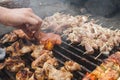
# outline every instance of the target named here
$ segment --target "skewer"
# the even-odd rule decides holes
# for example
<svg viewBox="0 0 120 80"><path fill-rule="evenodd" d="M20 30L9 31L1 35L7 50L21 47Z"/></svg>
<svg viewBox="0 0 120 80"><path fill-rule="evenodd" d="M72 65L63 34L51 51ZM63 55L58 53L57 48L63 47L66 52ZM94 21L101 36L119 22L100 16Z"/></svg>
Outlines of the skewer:
<svg viewBox="0 0 120 80"><path fill-rule="evenodd" d="M119 29L116 29L115 32L119 31Z"/></svg>
<svg viewBox="0 0 120 80"><path fill-rule="evenodd" d="M82 45L81 44L81 43L77 45L78 46Z"/></svg>
<svg viewBox="0 0 120 80"><path fill-rule="evenodd" d="M72 45L74 43L72 42L67 45Z"/></svg>
<svg viewBox="0 0 120 80"><path fill-rule="evenodd" d="M101 20L96 20L95 23L99 22Z"/></svg>
<svg viewBox="0 0 120 80"><path fill-rule="evenodd" d="M100 52L99 55L98 55L94 58L96 59L102 55L104 53ZM105 46L107 46L108 43L104 43L104 44L101 48L101 52L102 50Z"/></svg>
<svg viewBox="0 0 120 80"><path fill-rule="evenodd" d="M98 24L101 26L103 23Z"/></svg>
<svg viewBox="0 0 120 80"><path fill-rule="evenodd" d="M100 53L94 58L95 60L98 59L98 56L99 58L102 54L102 52Z"/></svg>
<svg viewBox="0 0 120 80"><path fill-rule="evenodd" d="M61 37L64 37L65 35L66 34L62 34Z"/></svg>
<svg viewBox="0 0 120 80"><path fill-rule="evenodd" d="M56 33L58 31L54 31L53 29L53 33Z"/></svg>
<svg viewBox="0 0 120 80"><path fill-rule="evenodd" d="M114 27L112 26L108 29L112 29Z"/></svg>
<svg viewBox="0 0 120 80"><path fill-rule="evenodd" d="M88 54L87 51L83 53L83 55Z"/></svg>

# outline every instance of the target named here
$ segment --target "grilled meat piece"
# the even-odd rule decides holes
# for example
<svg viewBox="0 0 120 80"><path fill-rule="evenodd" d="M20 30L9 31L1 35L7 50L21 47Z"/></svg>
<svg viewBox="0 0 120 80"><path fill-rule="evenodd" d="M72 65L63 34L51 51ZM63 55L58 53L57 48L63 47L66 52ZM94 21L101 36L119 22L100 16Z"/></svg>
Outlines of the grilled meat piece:
<svg viewBox="0 0 120 80"><path fill-rule="evenodd" d="M4 68L5 67L5 63L0 63L0 70Z"/></svg>
<svg viewBox="0 0 120 80"><path fill-rule="evenodd" d="M52 58L48 59L45 63L47 63L54 66L55 67L59 66L58 65L58 62L56 58Z"/></svg>
<svg viewBox="0 0 120 80"><path fill-rule="evenodd" d="M46 77L45 72L42 68L37 68L33 74L29 79L30 80L45 80Z"/></svg>
<svg viewBox="0 0 120 80"><path fill-rule="evenodd" d="M21 56L27 53L32 52L34 48L34 44L28 43L24 43L22 39L19 40L15 42L10 46L9 45L6 49L6 53L10 54L12 56Z"/></svg>
<svg viewBox="0 0 120 80"><path fill-rule="evenodd" d="M46 51L48 50L44 50L44 45L37 45L36 47L35 45L33 52L32 51L31 56L35 58L35 59L42 55L44 53L46 52L44 51L48 52Z"/></svg>
<svg viewBox="0 0 120 80"><path fill-rule="evenodd" d="M86 16L81 16L79 15L74 17L74 16L68 14L56 13L55 14L49 17L46 17L43 21L42 25L41 26L42 29L49 29L53 31L58 33L62 33L62 31L69 27L73 27L82 25L83 23L87 21L88 17Z"/></svg>
<svg viewBox="0 0 120 80"><path fill-rule="evenodd" d="M25 68L21 70L16 74L16 80L30 80L31 75L32 77L32 72L28 69L30 68Z"/></svg>
<svg viewBox="0 0 120 80"><path fill-rule="evenodd" d="M71 80L73 77L72 73L70 73L70 72L66 70L67 71L63 70L65 71L61 70L57 70L53 65L46 63L45 63L43 67L43 68L45 71L48 78L48 80Z"/></svg>
<svg viewBox="0 0 120 80"><path fill-rule="evenodd" d="M61 42L61 37L59 35L52 33L46 33L40 32L36 32L34 36L35 36L35 37L40 43L45 44L49 41L51 41L51 42L53 45L58 44L58 45L61 44L62 40Z"/></svg>
<svg viewBox="0 0 120 80"><path fill-rule="evenodd" d="M0 43L4 44L5 43L11 42L15 42L18 38L17 34L16 34L12 32L8 33L10 34L6 34L0 39Z"/></svg>
<svg viewBox="0 0 120 80"><path fill-rule="evenodd" d="M87 75L81 80L118 80L120 73L119 74L120 70L120 63L119 65L120 59L120 52L115 52L117 53L113 54L109 57L107 58L109 59L105 59L103 63L99 66L97 66L97 68L90 73L85 74Z"/></svg>
<svg viewBox="0 0 120 80"><path fill-rule="evenodd" d="M5 68L11 72L17 72L25 67L25 62L19 57L15 56L13 57L9 57L6 59L4 65L5 63Z"/></svg>
<svg viewBox="0 0 120 80"><path fill-rule="evenodd" d="M22 38L25 39L23 38L30 40L31 40L29 36L21 29L16 29L18 30L14 30L13 33L18 34L16 35L20 38Z"/></svg>
<svg viewBox="0 0 120 80"><path fill-rule="evenodd" d="M116 80L119 76L119 72L115 70L111 69L107 69L107 72L106 70L104 74L101 74L105 76L99 79L103 80Z"/></svg>
<svg viewBox="0 0 120 80"><path fill-rule="evenodd" d="M116 53L110 56L109 57L107 60L108 61L114 62L115 63L119 65L120 65L120 52L116 52Z"/></svg>
<svg viewBox="0 0 120 80"><path fill-rule="evenodd" d="M53 58L52 52L50 51L48 52L46 52L40 56L34 61L33 61L31 65L33 69L36 69L38 67L43 67L44 63L48 60L52 58Z"/></svg>
<svg viewBox="0 0 120 80"><path fill-rule="evenodd" d="M49 40L52 41L53 44L61 44L61 37L59 35L52 33L44 33L39 31L32 33L29 34L29 35L25 33L23 32L25 31L23 31L21 29L13 31L13 32L17 34L19 38L23 38L24 40L24 38L29 40L33 40L34 39L39 42L44 44L45 42Z"/></svg>
<svg viewBox="0 0 120 80"><path fill-rule="evenodd" d="M32 52L34 48L34 45L30 45L32 46L24 46L19 50L19 54L20 52L22 56L23 53L23 55L27 53Z"/></svg>
<svg viewBox="0 0 120 80"><path fill-rule="evenodd" d="M71 72L74 71L80 70L81 68L79 64L73 61L67 61L63 64L66 66L64 66L66 70L71 71Z"/></svg>
<svg viewBox="0 0 120 80"><path fill-rule="evenodd" d="M109 54L109 52L114 48L112 47L119 46L120 42L120 30L113 30L106 28L101 27L103 26L98 25L92 21L90 21L85 23L84 23L80 26L71 27L67 29L64 31L63 32L66 37L67 35L67 40L70 40L72 44L73 43L80 43L80 45L85 46L86 52L87 53L89 54L94 53L94 49L98 49L97 50L99 49L102 54Z"/></svg>
<svg viewBox="0 0 120 80"><path fill-rule="evenodd" d="M89 54L93 54L94 53L94 49L93 48L89 43L86 43L84 44L86 51L85 53Z"/></svg>
<svg viewBox="0 0 120 80"><path fill-rule="evenodd" d="M12 44L12 45L7 47L6 49L6 53L10 53L14 52L14 53L19 51L21 48L22 47L19 41L16 41L16 42Z"/></svg>

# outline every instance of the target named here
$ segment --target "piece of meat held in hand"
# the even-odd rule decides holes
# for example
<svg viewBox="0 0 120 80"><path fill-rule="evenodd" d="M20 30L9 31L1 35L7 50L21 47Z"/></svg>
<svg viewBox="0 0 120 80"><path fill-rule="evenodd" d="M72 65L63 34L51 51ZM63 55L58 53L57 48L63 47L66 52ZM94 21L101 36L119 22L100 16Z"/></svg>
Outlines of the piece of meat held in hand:
<svg viewBox="0 0 120 80"><path fill-rule="evenodd" d="M31 80L29 79L32 75L32 72L28 69L30 68L25 68L19 71L18 72L16 75L16 80Z"/></svg>
<svg viewBox="0 0 120 80"><path fill-rule="evenodd" d="M58 45L60 45L62 43L61 38L59 35L52 33L46 33L40 32L36 32L35 34L35 38L42 44L46 46L44 47L48 50L52 50L52 49L56 43L57 46Z"/></svg>

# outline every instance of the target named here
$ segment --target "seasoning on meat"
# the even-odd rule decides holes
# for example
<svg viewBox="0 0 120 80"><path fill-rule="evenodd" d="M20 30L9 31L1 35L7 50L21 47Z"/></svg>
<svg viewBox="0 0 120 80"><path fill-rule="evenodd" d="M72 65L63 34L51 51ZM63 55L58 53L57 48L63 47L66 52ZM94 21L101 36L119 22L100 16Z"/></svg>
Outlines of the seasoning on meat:
<svg viewBox="0 0 120 80"><path fill-rule="evenodd" d="M120 70L120 52L115 52L117 53L113 54L106 59L104 61L100 66L96 66L98 67L90 73L85 74L87 75L81 80L119 80Z"/></svg>

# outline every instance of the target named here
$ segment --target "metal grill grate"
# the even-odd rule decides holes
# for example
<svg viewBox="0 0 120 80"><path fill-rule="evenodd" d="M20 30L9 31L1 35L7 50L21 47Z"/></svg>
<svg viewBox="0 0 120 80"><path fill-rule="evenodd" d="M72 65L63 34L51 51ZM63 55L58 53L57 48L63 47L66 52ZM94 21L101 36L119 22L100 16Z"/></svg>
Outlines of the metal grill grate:
<svg viewBox="0 0 120 80"><path fill-rule="evenodd" d="M62 45L60 46L55 47L54 51L53 49L55 57L59 60L59 62L63 63L64 62L68 60L72 60L80 64L82 69L81 71L78 71L74 73L74 78L77 80L81 80L82 78L86 73L86 72L90 72L95 69L97 65L98 65L103 61L100 59L96 59L95 61L94 57L95 59L95 56L89 55L83 55L84 53L85 52L78 47L79 48L75 47L72 47L74 46L70 45L67 43L63 41Z"/></svg>
<svg viewBox="0 0 120 80"><path fill-rule="evenodd" d="M95 59L95 57L100 53L97 51L93 54L92 55L84 54L85 52L84 48L81 46L76 45L72 44L72 46L67 40L66 42L63 38L62 44L59 46L55 46L54 50L53 51L54 54L53 54L58 60L61 66L63 65L65 61L72 60L80 64L82 69L83 70L79 71L73 73L74 77L73 80L82 80L83 76L88 72L89 72L93 71L96 67L97 66L101 64L103 59L107 58L109 56L101 55L99 58ZM8 72L8 71L4 69L0 71L0 80L15 80L15 74L13 73ZM28 67L30 66L30 64L33 60L29 55L25 55L23 58L26 62ZM25 59L26 57L28 59Z"/></svg>
<svg viewBox="0 0 120 80"><path fill-rule="evenodd" d="M72 44L64 39L63 38L62 44L60 46L56 46L54 50L53 49L55 57L58 59L61 64L64 64L62 63L68 60L72 60L80 64L82 69L81 71L78 71L74 73L74 80L82 80L82 79L85 75L88 71L89 72L93 71L96 67L97 66L98 66L102 63L103 59L105 59L110 55L103 55L103 54L99 57L96 59L95 59L98 54L100 53L99 51L95 51L95 53L91 55L87 54L85 54L85 50L84 47L80 46L76 44ZM116 47L115 48L111 53L113 53L120 48Z"/></svg>

